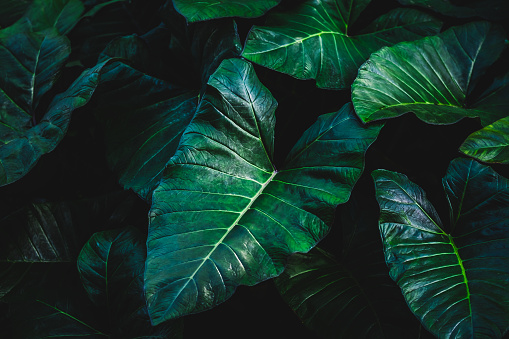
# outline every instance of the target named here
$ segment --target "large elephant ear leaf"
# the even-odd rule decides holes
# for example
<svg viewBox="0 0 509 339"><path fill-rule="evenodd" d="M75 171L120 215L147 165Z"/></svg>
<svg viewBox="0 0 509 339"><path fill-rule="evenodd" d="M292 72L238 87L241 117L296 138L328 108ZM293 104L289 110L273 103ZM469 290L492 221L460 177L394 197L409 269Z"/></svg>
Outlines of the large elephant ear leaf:
<svg viewBox="0 0 509 339"><path fill-rule="evenodd" d="M509 117L507 117L497 121L492 124L487 126L482 129L471 134L460 147L460 151L467 155L472 157L480 161L491 163L496 163L509 164Z"/></svg>
<svg viewBox="0 0 509 339"><path fill-rule="evenodd" d="M410 111L427 123L441 124L453 123L464 117L479 117L484 126L506 116L507 112L503 111L483 100L476 104L470 95L480 77L485 71L499 56L504 48L505 34L501 28L486 22L476 22L454 27L439 35L412 42L402 43L392 47L386 47L371 55L368 61L359 69L359 73L352 86L352 100L357 113L364 122L399 116ZM497 101L504 100L500 90L488 99Z"/></svg>
<svg viewBox="0 0 509 339"><path fill-rule="evenodd" d="M376 138L380 125L365 127L355 118L350 105L320 120L306 135L306 142L298 142L297 156L289 166L278 172L272 164L276 102L268 90L259 82L250 63L237 59L224 60L209 81L209 88L193 120L182 137L178 150L168 164L163 178L153 194L147 243L147 258L145 276L145 287L149 312L154 325L169 319L209 309L229 298L238 285L252 285L280 274L287 256L294 252L305 252L312 248L328 231L335 206L346 201L363 168L362 159L367 148ZM359 143L344 140L341 131L348 131L356 126L360 127ZM306 149L298 145L316 148L315 157L307 157Z"/></svg>
<svg viewBox="0 0 509 339"><path fill-rule="evenodd" d="M468 2L463 2L451 0L397 0L404 5L413 5L422 7L450 16L462 18L479 17L489 20L501 20L508 17L509 13L509 2L502 0L484 0Z"/></svg>
<svg viewBox="0 0 509 339"><path fill-rule="evenodd" d="M252 18L262 16L266 12L280 3L281 0L259 0L255 1L243 0L227 0L219 1L211 0L197 1L173 0L175 8L186 18L188 22L194 22L214 19L228 17L235 17Z"/></svg>
<svg viewBox="0 0 509 339"><path fill-rule="evenodd" d="M491 169L472 160L456 159L450 165L443 182L451 208L451 218L449 230L445 230L433 207L427 199L424 192L404 175L379 169L373 173L376 185L377 197L381 211L379 225L385 249L385 255L392 279L399 285L410 308L427 329L439 337L450 338L469 338L478 337L501 338L508 329L509 297L507 290L509 271L506 258L509 254L509 230L506 221L509 216L509 182Z"/></svg>
<svg viewBox="0 0 509 339"><path fill-rule="evenodd" d="M307 0L291 11L269 14L266 27L254 27L249 34L242 56L251 61L272 69L291 75L299 79L316 79L316 85L321 88L341 89L348 88L356 76L359 66L368 58L370 54L384 46L391 46L402 41L419 39L427 35L438 33L441 23L432 17L416 10L408 9L397 9L379 18L363 31L356 34L350 28L370 1L366 0L347 1L343 0Z"/></svg>
<svg viewBox="0 0 509 339"><path fill-rule="evenodd" d="M146 253L145 238L142 233L132 226L95 233L85 245L78 256L77 265L83 285L90 299L98 309L106 311L112 333L119 331L116 335L121 335L125 338L145 336L161 338L165 337L173 331L170 323L155 327L151 326L146 307L143 289L143 276Z"/></svg>

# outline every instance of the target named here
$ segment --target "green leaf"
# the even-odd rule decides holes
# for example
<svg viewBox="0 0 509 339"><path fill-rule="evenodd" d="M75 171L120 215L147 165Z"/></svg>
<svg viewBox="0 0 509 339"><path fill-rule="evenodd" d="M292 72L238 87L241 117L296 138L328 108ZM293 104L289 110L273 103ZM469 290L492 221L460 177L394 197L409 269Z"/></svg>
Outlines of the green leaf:
<svg viewBox="0 0 509 339"><path fill-rule="evenodd" d="M279 4L281 0L259 0L255 1L243 0L225 0L219 1L211 0L197 1L173 0L175 8L186 18L188 22L193 22L228 17L235 17L252 18L261 16L269 10Z"/></svg>
<svg viewBox="0 0 509 339"><path fill-rule="evenodd" d="M68 205L64 203L43 203L39 204L32 204L13 213L2 219L3 229L5 234L0 241L0 262L20 263L63 262L71 262L76 256L79 251L80 244L78 240L79 236L82 232L69 222L71 219L71 212ZM6 224L9 228L8 232L5 232Z"/></svg>
<svg viewBox="0 0 509 339"><path fill-rule="evenodd" d="M242 56L251 61L272 69L291 75L299 79L316 79L316 85L322 88L341 89L348 88L353 81L361 64L366 61L371 53L385 46L391 46L402 41L419 39L427 35L438 33L442 23L427 14L411 9L397 9L380 17L358 34L350 29L370 1L366 0L347 1L343 0L308 0L289 12L270 14L267 20L267 27L254 27L248 36Z"/></svg>
<svg viewBox="0 0 509 339"><path fill-rule="evenodd" d="M0 133L1 137L0 152L0 185L6 185L23 177L36 163L43 154L50 152L55 148L65 135L73 111L87 103L90 99L97 85L101 68L108 62L104 62L91 69L84 71L76 81L63 93L55 97L46 113L38 124L33 125L30 117L21 109L22 102L18 106L7 95L3 95L1 113L2 111Z"/></svg>
<svg viewBox="0 0 509 339"><path fill-rule="evenodd" d="M351 189L362 172L364 153L377 136L381 125L364 127L354 116L350 105L345 105L339 112L324 115L302 137L290 154L284 169L276 171L272 163L276 102L266 88L259 82L250 63L237 59L227 59L210 78L208 91L201 104L196 115L184 134L177 152L168 164L160 184L153 192L147 247L148 251L145 275L145 287L149 312L154 325L169 319L211 308L230 297L238 285L252 285L280 274L287 256L293 252L307 252L326 234L332 221L335 206L348 200Z"/></svg>
<svg viewBox="0 0 509 339"><path fill-rule="evenodd" d="M509 13L509 3L504 0L492 0L470 1L466 2L450 0L397 0L404 5L420 6L450 16L462 18L481 17L490 20L501 20L507 18Z"/></svg>
<svg viewBox="0 0 509 339"><path fill-rule="evenodd" d="M335 256L317 247L306 254L297 253L291 256L283 273L275 279L276 285L283 298L303 322L307 326L325 338L417 338L420 325L408 308L396 284L390 279L383 255L380 237L377 226L378 208L375 199L366 200L367 190L359 191L357 185L351 198L347 204L339 206L341 219L342 243L330 244L342 250L341 256Z"/></svg>
<svg viewBox="0 0 509 339"><path fill-rule="evenodd" d="M78 270L85 289L97 309L106 310L111 330L124 338L158 337L165 338L171 333L171 324L155 327L151 326L145 302L143 290L143 276L146 254L145 238L141 232L132 227L128 227L95 233L85 245L81 251L77 261Z"/></svg>
<svg viewBox="0 0 509 339"><path fill-rule="evenodd" d="M189 34L189 39L192 43L191 55L187 57L193 61L191 65L195 70L197 80L194 86L184 87L157 78L139 70L151 68L147 61L152 59L148 47L141 38L134 36L126 37L113 41L103 53L105 57L123 57L139 69L135 69L122 63L114 63L107 67L101 77L101 83L96 94L98 106L94 111L102 125L105 135L108 161L111 168L120 175L119 181L124 188L131 189L149 201L152 192L161 178L166 164L175 153L182 134L196 112L202 80L205 85L210 75L224 58L240 54L240 42L233 19L217 23L198 23ZM186 66L187 73L193 74Z"/></svg>
<svg viewBox="0 0 509 339"><path fill-rule="evenodd" d="M47 29L54 28L62 35L69 33L79 20L84 10L84 4L79 0L34 0L28 8L27 12L11 27L8 29L19 30L29 30L35 32L43 31Z"/></svg>
<svg viewBox="0 0 509 339"><path fill-rule="evenodd" d="M357 113L364 122L400 116L411 111L424 122L436 124L446 124L453 123L465 117L480 117L482 124L486 125L507 115L507 113L489 102L483 105L481 101L476 104L470 94L483 73L499 56L504 48L505 34L501 28L486 22L475 22L460 26L455 26L439 35L413 42L403 43L393 47L384 48L372 54L369 60L359 69L359 73L352 86L352 100ZM497 102L508 101L501 95L503 91L494 93L490 100Z"/></svg>
<svg viewBox="0 0 509 339"><path fill-rule="evenodd" d="M410 308L428 330L442 338L501 338L508 329L509 298L507 293L509 244L509 230L506 222L509 217L509 182L491 169L472 160L456 159L451 162L443 183L451 209L450 228L446 231L433 207L422 190L404 175L379 169L373 173L381 212L379 224L391 277L399 285Z"/></svg>
<svg viewBox="0 0 509 339"><path fill-rule="evenodd" d="M0 28L9 26L18 20L25 13L27 9L31 4L32 0L0 0L0 6L1 10L0 19Z"/></svg>
<svg viewBox="0 0 509 339"><path fill-rule="evenodd" d="M95 112L104 130L106 146L107 158L110 168L119 174L119 182L125 189L132 189L145 199L149 199L151 193L162 176L163 169L177 148L181 135L191 120L196 110L197 102L197 91L188 90L172 86L168 82L152 77L122 63L117 62L110 65L102 76L101 84L97 92L98 108Z"/></svg>
<svg viewBox="0 0 509 339"><path fill-rule="evenodd" d="M460 151L467 155L472 157L480 161L491 163L496 163L509 164L509 117L506 117L495 122L478 131L471 134L460 147Z"/></svg>

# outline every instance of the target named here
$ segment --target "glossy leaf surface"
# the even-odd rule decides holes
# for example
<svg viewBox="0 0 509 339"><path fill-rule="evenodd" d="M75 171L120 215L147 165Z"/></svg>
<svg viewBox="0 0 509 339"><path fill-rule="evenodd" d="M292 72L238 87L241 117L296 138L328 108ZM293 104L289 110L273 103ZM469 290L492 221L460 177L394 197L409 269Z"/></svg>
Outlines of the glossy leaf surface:
<svg viewBox="0 0 509 339"><path fill-rule="evenodd" d="M409 310L397 286L390 278L383 254L380 236L377 225L378 217L378 207L373 195L369 200L366 193L372 190L360 190L358 185L348 203L338 207L341 221L332 232L342 231L342 243L331 244L342 251L336 250L334 255L319 248L315 248L306 254L298 253L291 256L283 273L275 279L276 285L283 298L304 323L308 327L324 338L417 338L421 326ZM425 338L424 333L419 338Z"/></svg>
<svg viewBox="0 0 509 339"><path fill-rule="evenodd" d="M251 18L261 16L270 9L279 4L281 0L259 0L255 1L245 0L225 0L219 1L211 0L197 1L173 0L175 8L186 18L188 22L192 22L215 19L227 17L236 17Z"/></svg>
<svg viewBox="0 0 509 339"><path fill-rule="evenodd" d="M266 27L255 27L250 31L242 56L251 61L272 69L291 75L299 79L316 79L317 86L322 88L341 89L348 88L356 76L359 66L368 58L370 54L384 46L390 46L398 42L419 39L427 35L438 33L441 23L432 17L419 11L408 9L397 9L380 17L359 33L351 32L350 26L354 24L370 1L362 0L347 1L343 0L308 0L289 12L269 14Z"/></svg>
<svg viewBox="0 0 509 339"><path fill-rule="evenodd" d="M237 58L224 61L210 79L208 91L195 117L183 136L178 150L168 164L163 178L153 195L147 244L148 252L145 276L145 286L149 311L154 324L176 317L205 310L222 302L231 296L238 285L252 285L280 274L287 256L294 252L305 252L312 248L328 231L336 204L347 202L351 189L362 172L364 151L375 140L381 125L364 127L353 117L350 104L338 112L322 116L303 136L290 153L284 169L276 171L272 163L276 101L256 77L250 64Z"/></svg>
<svg viewBox="0 0 509 339"><path fill-rule="evenodd" d="M464 2L460 1L442 0L397 0L404 5L413 5L428 8L434 11L450 16L463 18L474 17L481 17L490 20L499 20L509 17L509 3L504 0L487 0Z"/></svg>
<svg viewBox="0 0 509 339"><path fill-rule="evenodd" d="M444 227L434 208L427 199L423 190L409 180L405 175L378 169L373 173L381 212L379 224L391 277L399 285L410 308L428 330L441 338L471 338L476 337L501 338L508 328L509 296L506 289L509 276L507 261L509 253L509 229L506 224L509 214L509 181L496 173L489 167L468 159L456 159L450 164L443 183L451 208L451 220L448 228Z"/></svg>
<svg viewBox="0 0 509 339"><path fill-rule="evenodd" d="M98 83L100 71L105 63L100 63L96 67L84 71L74 83L63 93L55 96L47 112L43 117L41 121L34 125L31 117L22 109L27 106L22 99L18 105L15 101L11 101L12 97L17 98L22 92L15 93L8 97L4 92L0 93L2 102L0 135L2 136L0 148L0 185L5 185L21 178L32 168L43 154L50 152L55 148L64 136L69 124L72 112L76 109L86 104L90 99Z"/></svg>
<svg viewBox="0 0 509 339"><path fill-rule="evenodd" d="M471 134L460 147L460 151L480 161L491 163L496 163L509 164L509 117L506 117L495 122L478 131Z"/></svg>
<svg viewBox="0 0 509 339"><path fill-rule="evenodd" d="M505 33L498 27L486 22L475 22L460 26L456 26L439 35L413 42L403 43L393 47L384 48L372 54L369 60L359 69L359 73L352 86L352 100L357 113L364 122L399 116L411 111L422 120L429 123L438 124L453 123L465 117L479 117L484 126L507 115L507 112L494 105L484 105L480 102L466 105L474 100L469 95L484 72L499 56L504 47ZM507 100L502 95L502 91L494 92L490 100L498 102Z"/></svg>
<svg viewBox="0 0 509 339"><path fill-rule="evenodd" d="M99 310L105 310L111 327L110 332L116 332L123 337L136 338L148 337L153 338L166 338L171 331L170 323L156 327L151 326L145 302L143 290L143 276L146 253L145 238L141 232L132 227L96 232L85 245L81 251L77 261L78 270L88 296Z"/></svg>

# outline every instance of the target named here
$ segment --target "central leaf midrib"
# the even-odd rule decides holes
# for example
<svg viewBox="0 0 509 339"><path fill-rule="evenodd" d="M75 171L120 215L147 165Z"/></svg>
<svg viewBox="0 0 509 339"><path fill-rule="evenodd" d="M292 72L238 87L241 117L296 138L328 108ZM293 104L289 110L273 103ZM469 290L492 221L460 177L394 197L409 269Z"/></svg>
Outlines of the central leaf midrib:
<svg viewBox="0 0 509 339"><path fill-rule="evenodd" d="M447 234L451 246L452 246L454 253L456 256L458 261L458 265L460 266L462 277L463 275L466 291L466 295L467 293L466 299L468 303L469 309L469 315L471 326L473 329L472 304L471 306L470 291L466 274L466 270L463 264L463 261L460 256L458 248L457 248L453 238L450 234Z"/></svg>
<svg viewBox="0 0 509 339"><path fill-rule="evenodd" d="M263 183L258 191L250 200L246 207L240 212L236 220L232 222L231 226L227 230L223 236L218 240L214 246L209 252L207 256L202 259L200 264L194 271L191 276L187 277L187 282L182 286L176 295L179 296L189 283L200 270L207 260L209 260L211 256L217 248L230 233L235 227L245 214L251 207L256 200L262 193L265 188L272 180L277 173L278 172L274 170L269 178ZM168 307L166 313L170 310L173 303ZM176 297L174 301L178 298ZM167 315L165 314L163 318Z"/></svg>

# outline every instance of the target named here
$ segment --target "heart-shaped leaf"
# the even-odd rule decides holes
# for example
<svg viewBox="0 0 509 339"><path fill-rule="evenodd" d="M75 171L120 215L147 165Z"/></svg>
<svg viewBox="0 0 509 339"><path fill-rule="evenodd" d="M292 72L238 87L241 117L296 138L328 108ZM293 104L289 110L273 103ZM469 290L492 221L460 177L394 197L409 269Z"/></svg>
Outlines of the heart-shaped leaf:
<svg viewBox="0 0 509 339"><path fill-rule="evenodd" d="M442 23L432 17L416 10L406 9L397 9L378 18L369 26L357 34L350 29L371 0L307 0L293 10L288 12L270 14L267 20L267 27L254 27L248 36L242 56L249 60L264 66L293 76L299 79L316 79L317 86L322 88L341 89L348 88L356 76L359 66L368 59L370 54L384 46L389 46L404 41L419 39L427 35L438 33Z"/></svg>
<svg viewBox="0 0 509 339"><path fill-rule="evenodd" d="M359 69L359 73L352 86L352 100L357 114L364 122L399 116L408 112L412 112L425 122L436 124L446 124L453 123L465 117L480 117L482 124L487 125L507 115L507 111L492 102L507 102L507 98L502 95L503 91L492 92L492 96L485 94L487 102L471 103L474 101L470 94L486 69L498 58L504 47L505 34L501 28L486 22L475 22L460 26L455 26L439 35L413 42L401 43L396 46L384 48L372 54L369 60Z"/></svg>
<svg viewBox="0 0 509 339"><path fill-rule="evenodd" d="M509 295L507 288L509 269L507 262L509 255L509 229L506 222L509 217L509 180L499 175L489 167L468 159L456 159L451 162L443 183L451 209L450 227L446 229L422 189L413 183L403 174L382 170L373 171L376 186L377 198L381 211L379 225L384 245L386 259L392 279L399 285L410 308L428 330L441 338L501 338L509 328Z"/></svg>
<svg viewBox="0 0 509 339"><path fill-rule="evenodd" d="M362 171L365 151L378 135L381 125L365 127L353 116L351 105L345 105L339 112L324 115L307 131L289 154L284 169L276 171L272 162L276 102L268 91L258 80L250 63L237 59L227 59L210 78L208 90L193 120L182 137L178 150L168 164L160 184L153 192L147 243L148 252L145 275L145 287L152 324L208 309L230 298L238 284L252 285L280 274L287 256L293 252L307 252L326 234L332 221L336 205L347 201L351 190Z"/></svg>
<svg viewBox="0 0 509 339"><path fill-rule="evenodd" d="M495 163L509 164L509 117L501 119L492 124L487 126L480 130L471 134L460 147L460 151L467 155L484 162Z"/></svg>
<svg viewBox="0 0 509 339"><path fill-rule="evenodd" d="M195 1L177 0L173 0L175 8L186 18L188 22L193 22L228 17L235 17L252 18L261 16L270 9L279 4L281 0L258 0L254 1L244 0L224 0L220 1L212 0Z"/></svg>
<svg viewBox="0 0 509 339"><path fill-rule="evenodd" d="M508 17L509 13L509 2L502 0L486 0L472 1L438 0L397 0L404 5L420 6L449 16L464 18L473 17L481 17L490 20L500 20Z"/></svg>

